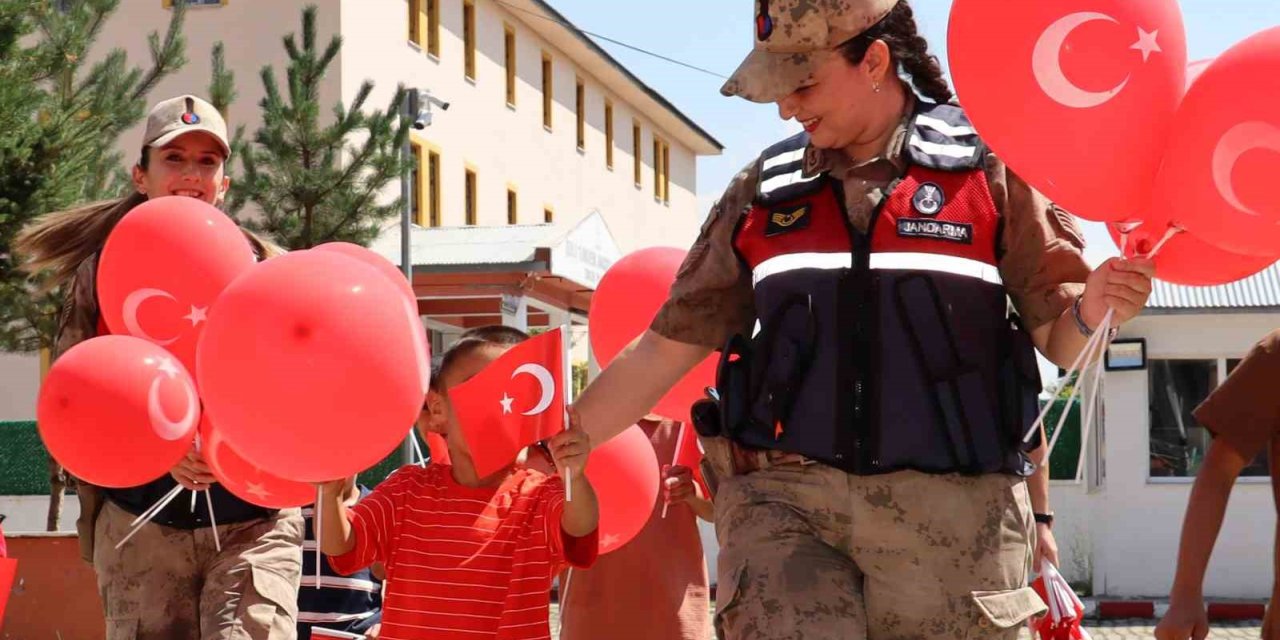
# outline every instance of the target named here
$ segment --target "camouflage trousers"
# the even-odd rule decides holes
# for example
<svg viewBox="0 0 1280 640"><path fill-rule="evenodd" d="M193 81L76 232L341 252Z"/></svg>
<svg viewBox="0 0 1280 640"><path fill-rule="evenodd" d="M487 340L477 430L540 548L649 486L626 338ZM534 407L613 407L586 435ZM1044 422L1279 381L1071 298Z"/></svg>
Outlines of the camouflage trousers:
<svg viewBox="0 0 1280 640"><path fill-rule="evenodd" d="M149 523L118 550L114 546L128 534L134 516L107 500L95 522L94 564L106 617L106 640L292 640L296 639L297 597L300 579L303 521L298 509L281 510L275 517L217 527L221 551L217 551L211 528L184 530Z"/></svg>
<svg viewBox="0 0 1280 640"><path fill-rule="evenodd" d="M1047 608L1027 585L1035 526L1024 479L997 474L974 477L930 475L908 471L876 476L857 476L789 454L752 452L764 461L753 471L739 474L713 463L720 478L715 497L716 527L719 545L716 633L719 640L908 640L1016 639L1022 622ZM729 454L717 454L716 449L732 449L724 439L704 439L709 460L729 460Z"/></svg>

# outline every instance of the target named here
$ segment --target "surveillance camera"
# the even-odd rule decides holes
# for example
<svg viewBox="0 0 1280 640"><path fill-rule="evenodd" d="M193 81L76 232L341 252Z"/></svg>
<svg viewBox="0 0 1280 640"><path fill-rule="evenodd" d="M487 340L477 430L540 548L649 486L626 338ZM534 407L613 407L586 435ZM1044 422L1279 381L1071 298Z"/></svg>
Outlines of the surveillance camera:
<svg viewBox="0 0 1280 640"><path fill-rule="evenodd" d="M412 125L415 130L423 130L432 124L432 114L428 111L421 111L413 122Z"/></svg>
<svg viewBox="0 0 1280 640"><path fill-rule="evenodd" d="M441 102L439 105L442 110L448 110L450 106L450 103L446 102Z"/></svg>

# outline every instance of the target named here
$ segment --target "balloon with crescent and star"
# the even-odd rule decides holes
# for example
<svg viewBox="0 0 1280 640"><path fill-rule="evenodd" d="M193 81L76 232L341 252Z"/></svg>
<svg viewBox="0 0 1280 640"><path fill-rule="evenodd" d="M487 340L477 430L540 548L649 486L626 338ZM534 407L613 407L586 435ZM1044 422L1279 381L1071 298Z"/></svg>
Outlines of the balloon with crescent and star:
<svg viewBox="0 0 1280 640"><path fill-rule="evenodd" d="M1108 0L1045 2L1008 2L1004 0L956 0L952 6L948 36L949 63L959 100L982 140L1013 172L1069 212L1094 221L1117 221L1136 218L1150 206L1151 190L1178 103L1186 84L1186 36L1177 0Z"/></svg>

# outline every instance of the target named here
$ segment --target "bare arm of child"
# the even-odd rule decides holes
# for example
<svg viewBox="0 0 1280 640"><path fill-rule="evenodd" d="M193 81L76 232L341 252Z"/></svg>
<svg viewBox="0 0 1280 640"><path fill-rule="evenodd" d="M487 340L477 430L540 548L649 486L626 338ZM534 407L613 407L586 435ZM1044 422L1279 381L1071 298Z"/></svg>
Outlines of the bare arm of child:
<svg viewBox="0 0 1280 640"><path fill-rule="evenodd" d="M320 484L321 493L320 500L313 517L320 534L321 551L328 556L340 556L350 552L355 546L355 536L350 520L350 513L345 504L354 476Z"/></svg>
<svg viewBox="0 0 1280 640"><path fill-rule="evenodd" d="M1234 448L1217 439L1211 445L1193 486L1184 520L1174 583L1170 598L1170 608L1156 629L1157 640L1171 640L1204 639L1208 632L1208 623L1202 595L1203 582L1210 556L1220 530L1231 491L1237 477L1247 462Z"/></svg>
<svg viewBox="0 0 1280 640"><path fill-rule="evenodd" d="M548 441L550 452L562 477L568 476L572 500L565 503L561 523L564 532L573 537L585 537L597 529L599 517L599 510L596 496L585 473L585 469L590 451L590 438L582 428L579 416L575 409L569 408L569 429L558 434Z"/></svg>
<svg viewBox="0 0 1280 640"><path fill-rule="evenodd" d="M702 494L701 488L694 478L692 469L683 465L668 465L663 468L663 497L666 504L676 504L682 502L688 505L698 518L710 522L714 520L714 503Z"/></svg>

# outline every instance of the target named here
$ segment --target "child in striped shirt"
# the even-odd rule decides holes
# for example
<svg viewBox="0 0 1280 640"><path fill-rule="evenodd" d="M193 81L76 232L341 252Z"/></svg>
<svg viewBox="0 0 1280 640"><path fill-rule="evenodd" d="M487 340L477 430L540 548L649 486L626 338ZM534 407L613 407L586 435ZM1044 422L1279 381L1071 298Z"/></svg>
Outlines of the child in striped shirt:
<svg viewBox="0 0 1280 640"><path fill-rule="evenodd" d="M513 464L486 478L477 476L455 415L450 409L446 391L476 374L526 335L511 329L507 335L463 338L446 353L419 423L445 435L452 463L402 467L351 509L340 500L343 480L322 485L322 546L335 570L345 574L380 561L386 566L380 640L452 639L549 640L549 592L553 577L566 565L585 568L593 564L597 553L598 505L584 471L591 445L572 412L569 429L547 441L556 466L572 478L572 501L566 503L563 479Z"/></svg>

